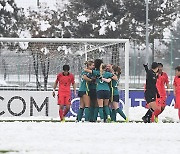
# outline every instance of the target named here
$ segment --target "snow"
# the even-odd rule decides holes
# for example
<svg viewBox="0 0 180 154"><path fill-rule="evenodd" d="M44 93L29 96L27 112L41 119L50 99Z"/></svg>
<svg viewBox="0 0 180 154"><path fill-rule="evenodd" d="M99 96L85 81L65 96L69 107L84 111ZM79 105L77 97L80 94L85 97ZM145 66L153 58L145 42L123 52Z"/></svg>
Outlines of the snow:
<svg viewBox="0 0 180 154"><path fill-rule="evenodd" d="M37 2L38 0L15 0L16 3L18 7L21 7L25 9L25 10L30 7L35 8L37 7ZM56 5L57 0L51 0L50 3L46 0L39 0L39 4L40 3L44 4L48 4L49 7L54 9L55 7L55 3Z"/></svg>
<svg viewBox="0 0 180 154"><path fill-rule="evenodd" d="M40 21L40 27L41 31L45 31L49 28L51 27L51 26L48 21Z"/></svg>
<svg viewBox="0 0 180 154"><path fill-rule="evenodd" d="M6 6L3 8L9 12L13 13L14 11L14 9L7 3L6 2Z"/></svg>
<svg viewBox="0 0 180 154"><path fill-rule="evenodd" d="M43 122L39 123L33 122L2 122L0 129L0 150L7 150L18 151L12 153L20 153L37 154L41 153L46 154L56 154L60 153L67 154L88 154L92 153L99 154L107 154L111 153L116 154L122 153L129 154L135 153L136 154L157 154L161 153L166 154L172 153L175 154L179 154L180 150L180 145L179 147L180 140L180 136L179 132L180 130L179 123L156 124L132 123L109 123L111 124L103 123L59 123Z"/></svg>
<svg viewBox="0 0 180 154"><path fill-rule="evenodd" d="M68 122L64 123L54 122L1 122L0 133L0 150L15 151L9 153L18 153L22 154L26 153L31 154L37 154L41 153L46 154L57 154L61 153L66 154L72 154L76 153L81 154L89 154L93 153L98 154L107 154L111 153L116 154L122 153L129 154L135 153L136 154L161 154L159 153L167 154L171 153L175 154L179 154L180 150L180 123L152 123L150 124L138 123L82 123ZM141 107L131 108L130 113L132 112L131 116L133 115L135 119L141 117L147 110ZM164 112L165 113L174 112L174 116L177 112L173 107L167 107ZM15 118L10 119L17 119L17 117L13 117Z"/></svg>
<svg viewBox="0 0 180 154"><path fill-rule="evenodd" d="M88 18L83 14L85 13L79 13L78 17L77 15L77 20L83 22L87 22L88 20Z"/></svg>

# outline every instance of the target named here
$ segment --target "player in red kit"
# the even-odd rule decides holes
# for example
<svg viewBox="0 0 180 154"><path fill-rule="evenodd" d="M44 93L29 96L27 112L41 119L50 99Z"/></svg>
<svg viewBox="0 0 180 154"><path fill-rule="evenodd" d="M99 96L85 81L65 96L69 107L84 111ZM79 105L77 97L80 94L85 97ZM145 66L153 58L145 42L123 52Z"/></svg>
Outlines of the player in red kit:
<svg viewBox="0 0 180 154"><path fill-rule="evenodd" d="M153 121L158 122L158 115L162 113L164 110L166 105L166 101L167 97L165 85L167 87L168 91L168 95L170 95L170 93L169 88L170 90L168 75L164 72L163 71L163 65L162 63L158 63L158 72L156 85L158 92L160 96L161 97L156 99L157 107L158 105L160 110L155 110L152 116L151 121L153 122L155 122Z"/></svg>
<svg viewBox="0 0 180 154"><path fill-rule="evenodd" d="M180 121L180 66L178 66L175 68L175 72L176 74L174 80L173 86L175 99L175 107L174 105L175 109L178 109L179 123Z"/></svg>
<svg viewBox="0 0 180 154"><path fill-rule="evenodd" d="M54 84L53 91L53 97L55 97L55 90L57 86L58 83L59 87L58 92L58 97L59 113L60 119L61 121L65 121L64 117L68 112L70 110L71 100L71 92L70 88L71 84L72 84L74 91L75 96L76 94L76 86L74 78L74 75L69 72L70 68L69 65L64 65L63 68L63 72L59 73L57 76L57 78Z"/></svg>

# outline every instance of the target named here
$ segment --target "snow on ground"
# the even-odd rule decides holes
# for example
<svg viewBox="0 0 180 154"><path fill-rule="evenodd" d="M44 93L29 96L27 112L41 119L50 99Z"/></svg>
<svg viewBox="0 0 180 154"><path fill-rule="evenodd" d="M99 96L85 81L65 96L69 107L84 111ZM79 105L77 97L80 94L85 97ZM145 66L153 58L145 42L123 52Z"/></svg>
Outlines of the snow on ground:
<svg viewBox="0 0 180 154"><path fill-rule="evenodd" d="M167 154L171 153L175 154L179 154L180 150L180 123L162 123L158 124L154 123L150 124L138 123L69 123L59 123L43 122L39 123L31 122L5 122L1 123L0 132L0 150L8 150L15 151L10 153L15 153L42 154L107 154L133 154L162 154L160 153Z"/></svg>
<svg viewBox="0 0 180 154"><path fill-rule="evenodd" d="M64 123L54 122L0 122L0 151L12 151L8 153L19 154L78 154L111 154L109 153L116 154L171 154L180 154L180 123L152 123L150 124L138 123L81 123L70 122ZM147 110L141 107L130 108L130 115L131 119L135 119L139 120ZM159 117L162 119L166 116L171 117L177 121L177 111L172 107L167 107L163 114Z"/></svg>

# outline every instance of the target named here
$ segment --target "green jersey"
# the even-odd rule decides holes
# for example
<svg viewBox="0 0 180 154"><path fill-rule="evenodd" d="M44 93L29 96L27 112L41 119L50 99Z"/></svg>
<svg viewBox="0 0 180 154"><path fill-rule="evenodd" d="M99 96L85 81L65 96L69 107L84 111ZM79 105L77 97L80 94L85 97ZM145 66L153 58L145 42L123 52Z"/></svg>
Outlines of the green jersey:
<svg viewBox="0 0 180 154"><path fill-rule="evenodd" d="M89 89L91 90L92 89L96 89L96 79L92 82L89 82ZM97 78L90 73L89 75L88 73L88 78L89 78L93 79L92 78Z"/></svg>
<svg viewBox="0 0 180 154"><path fill-rule="evenodd" d="M118 87L119 81L120 80L112 80L110 83L111 95L115 96L113 95L119 95Z"/></svg>
<svg viewBox="0 0 180 154"><path fill-rule="evenodd" d="M90 74L84 71L82 71L81 75L81 79L79 91L89 91L89 88L88 81L84 80L83 77L85 74L88 78L88 74Z"/></svg>
<svg viewBox="0 0 180 154"><path fill-rule="evenodd" d="M96 79L97 85L97 89L96 87L97 91L103 90L107 90L110 91L110 90L109 86L107 82L101 80L103 79L99 78L100 76L100 71L98 70L93 70L92 73L93 75L97 76L97 81ZM113 76L112 73L108 72L105 71L102 75L102 77L107 79L112 77Z"/></svg>

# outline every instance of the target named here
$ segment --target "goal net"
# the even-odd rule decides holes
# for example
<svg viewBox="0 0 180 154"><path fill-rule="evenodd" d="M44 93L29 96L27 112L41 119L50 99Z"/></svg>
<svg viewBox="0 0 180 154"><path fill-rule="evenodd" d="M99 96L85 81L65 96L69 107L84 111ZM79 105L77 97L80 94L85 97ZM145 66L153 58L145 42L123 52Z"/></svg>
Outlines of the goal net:
<svg viewBox="0 0 180 154"><path fill-rule="evenodd" d="M70 65L70 71L75 75L75 79L78 86L81 72L84 67L84 62L88 60L102 59L105 64L112 64L120 66L122 71L119 87L120 93L120 101L124 102L123 107L127 116L128 116L129 102L129 39L81 39L47 38L0 38L0 90L37 90L46 91L51 90L57 74L62 71L62 67L65 63Z"/></svg>

